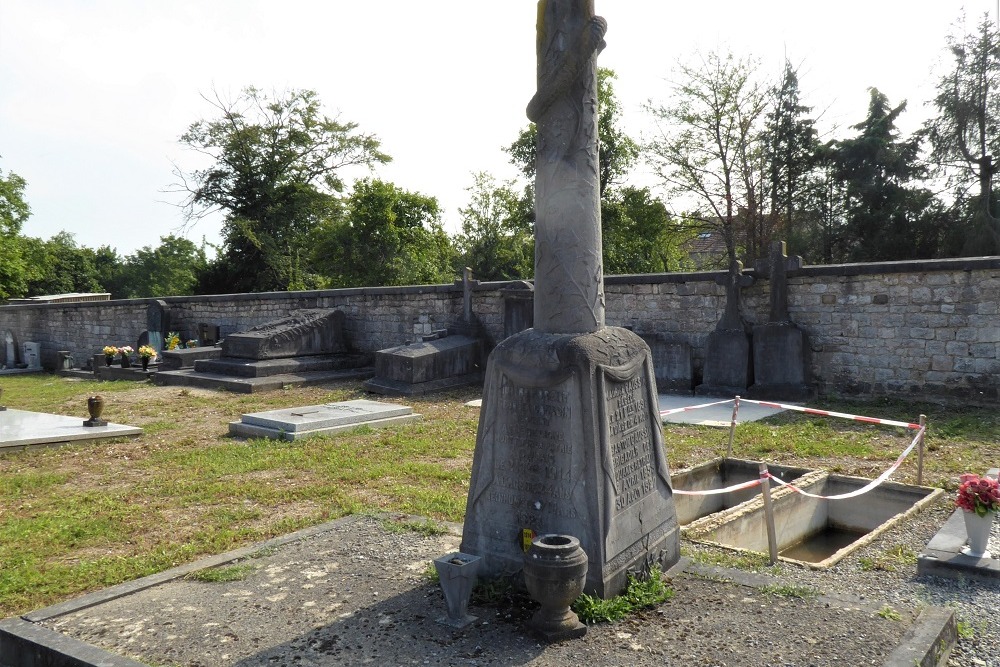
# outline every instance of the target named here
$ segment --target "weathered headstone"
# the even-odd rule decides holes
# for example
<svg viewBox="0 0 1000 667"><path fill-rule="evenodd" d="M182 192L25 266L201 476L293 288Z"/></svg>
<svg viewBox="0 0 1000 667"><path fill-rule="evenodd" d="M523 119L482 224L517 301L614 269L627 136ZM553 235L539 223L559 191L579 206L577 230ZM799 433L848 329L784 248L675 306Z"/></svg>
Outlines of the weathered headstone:
<svg viewBox="0 0 1000 667"><path fill-rule="evenodd" d="M226 357L259 360L285 358L299 356L335 354L348 351L343 331L345 316L342 311L328 310L300 310L287 317L258 326L245 331L228 335L222 345L222 356Z"/></svg>
<svg viewBox="0 0 1000 667"><path fill-rule="evenodd" d="M145 342L158 352L164 349L164 340L169 327L169 314L168 305L163 300L151 300L147 306L147 320L146 324L147 342Z"/></svg>
<svg viewBox="0 0 1000 667"><path fill-rule="evenodd" d="M533 285L526 281L518 281L505 287L501 291L504 308L504 339L533 327L534 295Z"/></svg>
<svg viewBox="0 0 1000 667"><path fill-rule="evenodd" d="M221 338L220 333L220 326L207 323L198 323L198 338L200 346L213 346L217 344Z"/></svg>
<svg viewBox="0 0 1000 667"><path fill-rule="evenodd" d="M36 342L26 342L22 344L23 351L22 358L25 365L28 370L41 370L41 345Z"/></svg>
<svg viewBox="0 0 1000 667"><path fill-rule="evenodd" d="M5 330L2 335L2 340L4 352L3 362L2 366L7 369L13 369L18 366L17 343L15 336L10 330Z"/></svg>
<svg viewBox="0 0 1000 667"><path fill-rule="evenodd" d="M756 265L756 271L770 280L770 313L768 323L753 327L754 383L747 394L753 397L787 400L803 400L809 398L815 393L808 380L808 357L809 347L806 333L791 321L788 311L787 276L802 268L802 257L787 257L785 241L775 241L771 246L769 257Z"/></svg>
<svg viewBox="0 0 1000 667"><path fill-rule="evenodd" d="M752 379L751 352L750 340L739 310L741 289L752 284L754 279L743 274L741 261L733 260L728 271L719 281L726 286L726 303L724 313L713 332L709 334L704 362L702 383L696 389L696 393L703 395L731 396L745 393Z"/></svg>
<svg viewBox="0 0 1000 667"><path fill-rule="evenodd" d="M651 349L657 391L661 393L692 393L693 387L693 368L691 346L688 342L657 334L658 335L642 335L643 339Z"/></svg>
<svg viewBox="0 0 1000 667"><path fill-rule="evenodd" d="M597 139L596 55L604 46L605 20L594 15L594 0L541 0L538 15L538 92L528 106L528 117L537 123L536 232L534 328L505 339L489 358L461 551L482 556L481 577L499 576L520 571L532 534L558 533L576 536L589 557L586 591L606 598L622 591L628 574L656 563L668 567L679 558L678 528L661 432L650 351L641 338L626 329L605 327Z"/></svg>

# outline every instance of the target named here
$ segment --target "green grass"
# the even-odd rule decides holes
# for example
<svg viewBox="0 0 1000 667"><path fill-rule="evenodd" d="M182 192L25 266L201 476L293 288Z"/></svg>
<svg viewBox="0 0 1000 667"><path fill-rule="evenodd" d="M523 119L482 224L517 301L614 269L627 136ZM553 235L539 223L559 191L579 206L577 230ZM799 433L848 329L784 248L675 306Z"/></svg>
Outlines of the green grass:
<svg viewBox="0 0 1000 667"><path fill-rule="evenodd" d="M760 590L765 594L776 597L782 597L804 599L808 599L818 597L820 593L814 588L808 586L789 584L777 584L761 587Z"/></svg>
<svg viewBox="0 0 1000 667"><path fill-rule="evenodd" d="M244 413L364 397L358 382L247 395L120 382L77 381L46 375L6 376L0 383L8 407L85 417L87 395L101 394L105 399L105 419L144 427L142 437L0 454L0 617L16 615L85 593L352 513L427 516L428 522L400 528L433 535L442 521L463 520L479 412L462 405L479 394L473 389L407 401L425 418L419 423L387 429L367 429L291 442L230 439L227 424ZM738 426L735 455L869 476L890 466L913 434L898 429L785 413L759 423ZM930 425L924 483L953 489L959 472L982 472L996 463L989 458L1000 436L1000 417L991 410L874 402L823 404L823 408L910 421L925 412ZM724 453L729 430L671 424L663 430L673 470ZM767 568L766 561L745 555L714 556L689 553L701 562L758 570ZM884 552L871 561L870 567L901 567L912 555ZM909 459L894 479L913 482L915 462Z"/></svg>

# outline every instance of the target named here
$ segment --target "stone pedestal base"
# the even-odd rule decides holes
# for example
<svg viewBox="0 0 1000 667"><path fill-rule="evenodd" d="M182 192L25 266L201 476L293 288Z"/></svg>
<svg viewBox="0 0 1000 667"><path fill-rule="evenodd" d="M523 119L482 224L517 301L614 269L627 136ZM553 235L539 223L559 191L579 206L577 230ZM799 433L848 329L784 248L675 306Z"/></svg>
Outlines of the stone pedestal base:
<svg viewBox="0 0 1000 667"><path fill-rule="evenodd" d="M716 330L710 334L705 357L703 373L703 383L696 388L696 393L700 395L719 396L730 398L739 394L745 394L752 377L750 350L750 339L743 330Z"/></svg>
<svg viewBox="0 0 1000 667"><path fill-rule="evenodd" d="M769 400L789 400L800 401L814 398L815 390L808 382L808 345L805 333L792 323L771 323L753 327L753 354L755 383L750 387L747 395L751 398Z"/></svg>
<svg viewBox="0 0 1000 667"><path fill-rule="evenodd" d="M590 335L544 334L531 329L504 340L489 357L461 550L484 557L479 576L486 578L518 574L533 536L554 533L577 536L590 562L584 591L605 598L619 594L626 584L626 575L657 563L665 570L679 559L678 527L662 436L649 347L638 336L627 330L608 327Z"/></svg>

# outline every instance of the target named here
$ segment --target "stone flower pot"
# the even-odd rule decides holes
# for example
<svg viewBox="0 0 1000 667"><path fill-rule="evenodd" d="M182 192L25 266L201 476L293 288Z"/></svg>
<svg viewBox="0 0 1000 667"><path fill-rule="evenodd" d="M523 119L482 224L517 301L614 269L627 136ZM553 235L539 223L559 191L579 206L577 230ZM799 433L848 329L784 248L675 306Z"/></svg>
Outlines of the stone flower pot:
<svg viewBox="0 0 1000 667"><path fill-rule="evenodd" d="M476 582L481 557L459 552L454 552L434 560L435 567L439 577L440 585L444 595L447 607L447 616L438 618L437 622L456 628L463 628L478 619L468 613L468 605L472 590Z"/></svg>
<svg viewBox="0 0 1000 667"><path fill-rule="evenodd" d="M83 422L83 426L88 427L107 426L107 421L101 419L104 406L103 396L95 395L87 398L87 404L90 419Z"/></svg>
<svg viewBox="0 0 1000 667"><path fill-rule="evenodd" d="M535 537L524 559L524 580L529 593L541 606L530 621L529 628L548 641L558 641L585 636L587 628L569 607L582 594L588 569L588 557L580 545L579 539L570 535L548 534Z"/></svg>

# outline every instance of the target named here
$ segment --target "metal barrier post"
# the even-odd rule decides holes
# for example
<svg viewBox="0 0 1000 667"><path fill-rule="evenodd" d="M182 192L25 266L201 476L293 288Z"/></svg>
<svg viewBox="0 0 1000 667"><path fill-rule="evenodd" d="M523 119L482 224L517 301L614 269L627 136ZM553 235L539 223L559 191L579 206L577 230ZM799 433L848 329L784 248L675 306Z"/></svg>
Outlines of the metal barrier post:
<svg viewBox="0 0 1000 667"><path fill-rule="evenodd" d="M922 486L923 469L926 427L926 415L921 414L919 418L919 423L921 427L921 431L919 436L918 453L918 461L917 484Z"/></svg>
<svg viewBox="0 0 1000 667"><path fill-rule="evenodd" d="M726 458L731 458L733 453L734 438L740 400L740 396L736 395L734 399L734 403L731 420L727 452Z"/></svg>
<svg viewBox="0 0 1000 667"><path fill-rule="evenodd" d="M766 463L760 463L760 473L765 515L765 519L767 532L770 564L775 565L778 561L778 550L775 524L770 492L770 478Z"/></svg>

